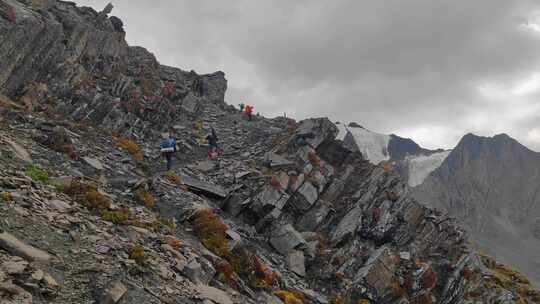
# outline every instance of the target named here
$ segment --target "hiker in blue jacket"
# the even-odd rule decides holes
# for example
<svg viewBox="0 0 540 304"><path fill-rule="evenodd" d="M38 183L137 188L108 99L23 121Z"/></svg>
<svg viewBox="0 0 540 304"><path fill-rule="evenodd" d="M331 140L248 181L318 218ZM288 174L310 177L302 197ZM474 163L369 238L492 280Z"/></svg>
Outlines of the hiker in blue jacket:
<svg viewBox="0 0 540 304"><path fill-rule="evenodd" d="M172 157L176 149L177 144L175 139L168 133L163 133L162 135L161 148L161 152L164 156L166 160L167 166L167 171L171 170L172 164Z"/></svg>

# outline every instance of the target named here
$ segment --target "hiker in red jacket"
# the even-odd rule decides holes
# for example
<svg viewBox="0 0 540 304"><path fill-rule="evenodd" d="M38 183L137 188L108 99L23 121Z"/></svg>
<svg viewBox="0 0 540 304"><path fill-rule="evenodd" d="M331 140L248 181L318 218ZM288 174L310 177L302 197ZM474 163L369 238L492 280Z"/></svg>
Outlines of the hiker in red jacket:
<svg viewBox="0 0 540 304"><path fill-rule="evenodd" d="M249 105L246 105L245 108L245 113L247 116L249 121L251 121L252 120L253 106Z"/></svg>

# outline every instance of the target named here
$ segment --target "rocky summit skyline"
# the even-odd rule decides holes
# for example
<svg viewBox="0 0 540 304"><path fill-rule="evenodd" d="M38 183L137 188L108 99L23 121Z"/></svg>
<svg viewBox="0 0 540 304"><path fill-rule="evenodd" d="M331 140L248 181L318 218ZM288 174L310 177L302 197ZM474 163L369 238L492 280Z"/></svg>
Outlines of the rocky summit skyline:
<svg viewBox="0 0 540 304"><path fill-rule="evenodd" d="M469 2L417 0L405 1L346 0L326 1L244 0L229 2L207 0L197 1L174 1L116 0L114 13L121 17L127 29L127 39L131 44L144 46L157 55L162 63L173 66L188 66L200 73L210 73L216 70L227 71L229 83L226 101L232 104L254 103L256 111L270 117L286 113L299 119L324 115L341 122L359 121L372 130L386 134L394 133L409 138L429 149L450 148L456 145L463 134L472 133L484 136L507 133L535 151L540 151L540 105L537 101L540 93L540 29L539 22L540 2L532 0L481 0ZM108 0L76 0L78 4L91 6L99 11L107 4Z"/></svg>

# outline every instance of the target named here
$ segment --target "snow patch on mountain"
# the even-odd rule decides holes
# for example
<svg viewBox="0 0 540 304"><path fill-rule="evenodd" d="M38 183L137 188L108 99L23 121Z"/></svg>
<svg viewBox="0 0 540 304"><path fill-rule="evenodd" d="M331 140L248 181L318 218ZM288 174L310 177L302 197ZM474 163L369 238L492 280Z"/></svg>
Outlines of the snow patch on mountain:
<svg viewBox="0 0 540 304"><path fill-rule="evenodd" d="M338 140L344 140L345 136L347 135L348 129L344 124L340 123L335 123L335 125L338 129L338 134L336 138Z"/></svg>
<svg viewBox="0 0 540 304"><path fill-rule="evenodd" d="M409 170L409 178L408 182L411 187L417 186L423 183L424 180L428 177L430 173L436 170L450 154L451 150L436 153L429 155L424 155L408 158Z"/></svg>

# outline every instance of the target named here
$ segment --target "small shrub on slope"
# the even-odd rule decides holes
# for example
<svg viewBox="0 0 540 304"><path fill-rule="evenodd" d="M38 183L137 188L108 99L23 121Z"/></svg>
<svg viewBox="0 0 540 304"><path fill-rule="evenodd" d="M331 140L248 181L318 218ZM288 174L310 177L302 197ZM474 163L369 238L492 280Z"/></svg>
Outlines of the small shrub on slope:
<svg viewBox="0 0 540 304"><path fill-rule="evenodd" d="M282 290L277 290L279 291L275 292L275 295L279 298L285 303L283 304L304 304L304 302L299 298L298 298L296 294L290 291Z"/></svg>
<svg viewBox="0 0 540 304"><path fill-rule="evenodd" d="M116 138L116 139L118 146L119 146L127 151L131 154L134 160L138 162L142 162L144 160L144 156L140 148L137 143L132 140L124 138Z"/></svg>
<svg viewBox="0 0 540 304"><path fill-rule="evenodd" d="M46 183L49 180L49 176L47 172L35 165L29 165L26 170L26 175L35 181L38 181Z"/></svg>
<svg viewBox="0 0 540 304"><path fill-rule="evenodd" d="M12 196L11 193L7 192L1 192L0 195L0 199L5 202L10 202L12 200Z"/></svg>
<svg viewBox="0 0 540 304"><path fill-rule="evenodd" d="M229 252L228 241L226 235L228 228L216 214L210 209L205 209L197 212L193 223L195 230L195 232L205 247L215 254L221 257L227 257Z"/></svg>
<svg viewBox="0 0 540 304"><path fill-rule="evenodd" d="M146 253L144 249L140 246L137 245L132 248L131 249L129 254L130 258L130 259L135 260L136 263L140 265L144 264L148 258Z"/></svg>
<svg viewBox="0 0 540 304"><path fill-rule="evenodd" d="M137 201L146 207L150 209L154 207L155 205L155 198L149 193L145 190L144 189L140 189L136 191L135 194Z"/></svg>

